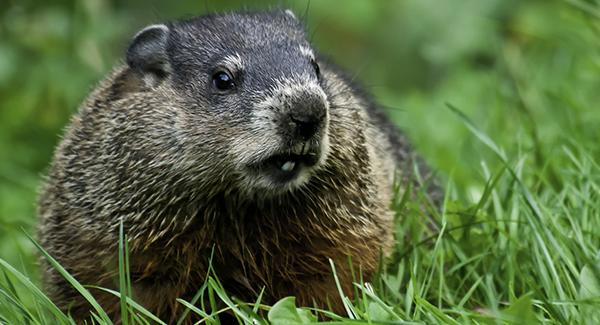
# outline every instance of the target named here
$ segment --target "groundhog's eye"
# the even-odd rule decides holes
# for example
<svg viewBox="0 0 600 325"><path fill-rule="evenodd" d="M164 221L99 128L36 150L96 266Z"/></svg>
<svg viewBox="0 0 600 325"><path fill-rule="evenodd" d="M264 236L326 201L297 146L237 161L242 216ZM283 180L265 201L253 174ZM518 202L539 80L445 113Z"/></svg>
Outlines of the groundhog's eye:
<svg viewBox="0 0 600 325"><path fill-rule="evenodd" d="M313 67L317 76L317 78L320 78L320 68L318 64L315 59L311 59L311 64Z"/></svg>
<svg viewBox="0 0 600 325"><path fill-rule="evenodd" d="M229 90L234 88L235 86L234 80L230 73L221 70L214 73L212 77L212 81L214 86L219 90Z"/></svg>

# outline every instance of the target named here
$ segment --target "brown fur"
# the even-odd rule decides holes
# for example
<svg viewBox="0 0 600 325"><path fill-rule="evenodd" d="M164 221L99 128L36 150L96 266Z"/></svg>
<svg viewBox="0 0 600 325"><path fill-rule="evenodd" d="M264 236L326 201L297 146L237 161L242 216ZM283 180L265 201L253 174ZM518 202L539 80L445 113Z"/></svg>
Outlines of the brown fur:
<svg viewBox="0 0 600 325"><path fill-rule="evenodd" d="M168 82L152 87L146 85L126 66L116 69L88 98L74 117L55 153L53 164L39 202L41 244L81 283L117 289L117 250L119 227L121 220L129 240L131 270L135 300L166 321L174 322L184 309L175 298L191 299L205 280L210 256L214 249L213 267L229 293L246 300L254 300L261 288L265 288L264 302L271 303L290 294L296 296L299 305L324 307L331 303L334 311L344 313L329 261L333 260L345 294L352 295L349 256L355 270L361 270L365 280L369 280L377 269L380 256L389 254L392 243L392 212L389 207L395 171L411 164L412 155L404 137L384 133L370 111L371 104L328 65L322 64L323 86L329 96L329 157L304 186L278 195L268 195L239 185L240 178L225 151L218 148L228 139L243 136L243 126L229 126L207 114L197 117L190 108L195 105ZM57 304L80 321L89 317L89 305L46 263L44 273L47 291ZM94 295L114 319L119 317L118 299L94 289ZM198 139L215 149L207 153L193 146Z"/></svg>

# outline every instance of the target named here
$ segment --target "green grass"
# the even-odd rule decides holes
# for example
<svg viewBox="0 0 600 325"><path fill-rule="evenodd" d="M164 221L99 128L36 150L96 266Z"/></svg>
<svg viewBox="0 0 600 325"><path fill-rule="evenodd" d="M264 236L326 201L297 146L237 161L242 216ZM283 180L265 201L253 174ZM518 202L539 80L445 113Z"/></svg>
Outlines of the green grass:
<svg viewBox="0 0 600 325"><path fill-rule="evenodd" d="M414 201L401 189L392 204L397 213L395 253L378 279L369 284L362 283L357 271L354 299L345 299L347 314L341 315L295 306L293 298L286 298L271 306L264 305L259 298L245 303L228 296L212 271L192 301L178 301L207 324L216 324L222 312L233 312L241 322L256 319L258 323L286 324L315 322L315 314L328 315L332 321L350 324L388 323L393 324L600 324L600 3L596 0L536 1L490 0L444 1L429 0L377 1L345 0L345 7L318 0L310 2L308 28L317 47L356 74L386 107L394 120L402 126L424 157L437 169L447 194L441 210L430 207L421 192ZM61 129L91 86L120 56L128 38L142 25L167 18L207 11L204 3L146 5L147 1L135 0L126 5L104 0L72 2L61 0L38 2L10 1L0 3L0 210L0 324L51 324L71 322L41 291L36 259L43 252L25 234L35 234L35 193ZM154 317L131 299L125 233L121 238L119 283L123 324L144 324ZM209 10L243 7L242 1L225 5L208 3ZM97 323L107 323L99 305L93 317ZM89 289L71 278L70 282L83 294ZM307 4L289 5L302 14Z"/></svg>

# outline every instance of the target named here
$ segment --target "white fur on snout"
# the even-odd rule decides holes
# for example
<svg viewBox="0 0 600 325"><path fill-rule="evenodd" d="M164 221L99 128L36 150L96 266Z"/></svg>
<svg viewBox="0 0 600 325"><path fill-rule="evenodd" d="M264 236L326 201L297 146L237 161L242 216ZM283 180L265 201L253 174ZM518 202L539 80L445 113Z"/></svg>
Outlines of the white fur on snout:
<svg viewBox="0 0 600 325"><path fill-rule="evenodd" d="M327 96L324 92L321 87L313 77L307 74L300 75L296 75L291 78L279 78L274 81L275 86L256 97L263 97L263 99L255 105L255 112L266 109L281 107L291 99L301 97L306 94L316 95L320 97L328 110Z"/></svg>
<svg viewBox="0 0 600 325"><path fill-rule="evenodd" d="M243 131L243 135L232 140L230 152L236 161L236 165L241 169L249 165L257 164L276 153L281 147L280 142L275 140L273 136L269 136L266 132L270 132L265 128L257 128L253 122L252 129ZM275 132L274 128L271 132Z"/></svg>
<svg viewBox="0 0 600 325"><path fill-rule="evenodd" d="M329 137L328 133L329 121L329 108L327 96L314 77L306 74L276 79L273 87L254 96L257 101L253 107L251 121L244 132L244 136L233 140L231 148L232 156L236 158L237 165L241 168L258 163L276 154L280 154L282 149L285 145L284 141L278 133L279 123L282 114L286 114L287 109L286 105L296 101L302 101L302 96L318 96L323 103L325 110L325 122L323 126L323 137L319 140L320 152L320 158L315 167L323 166L329 151ZM302 169L294 180L287 186L294 188L306 183L310 178L312 169ZM266 188L274 188L277 184L272 184L267 178L259 176L245 180L250 184ZM302 154L304 143L301 143L290 149L294 154ZM291 170L297 166L283 164L282 170Z"/></svg>

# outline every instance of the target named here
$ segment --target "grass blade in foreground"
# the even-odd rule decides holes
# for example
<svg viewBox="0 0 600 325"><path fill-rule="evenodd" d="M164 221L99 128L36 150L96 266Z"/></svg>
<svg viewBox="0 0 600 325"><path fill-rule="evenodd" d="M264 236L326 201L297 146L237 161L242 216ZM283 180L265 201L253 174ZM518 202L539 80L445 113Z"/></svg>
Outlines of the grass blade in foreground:
<svg viewBox="0 0 600 325"><path fill-rule="evenodd" d="M51 313L60 321L65 324L69 324L74 323L33 283L29 279L29 278L17 270L5 261L0 258L0 266L4 268L8 273L12 275L19 280L19 282L25 286L29 292L30 292L38 299L39 299L42 305L48 308Z"/></svg>
<svg viewBox="0 0 600 325"><path fill-rule="evenodd" d="M27 234L26 235L31 241L45 257L48 261L79 293L89 302L92 307L97 313L99 318L106 324L112 324L112 321L88 290L84 287L72 276L51 256L32 238Z"/></svg>

